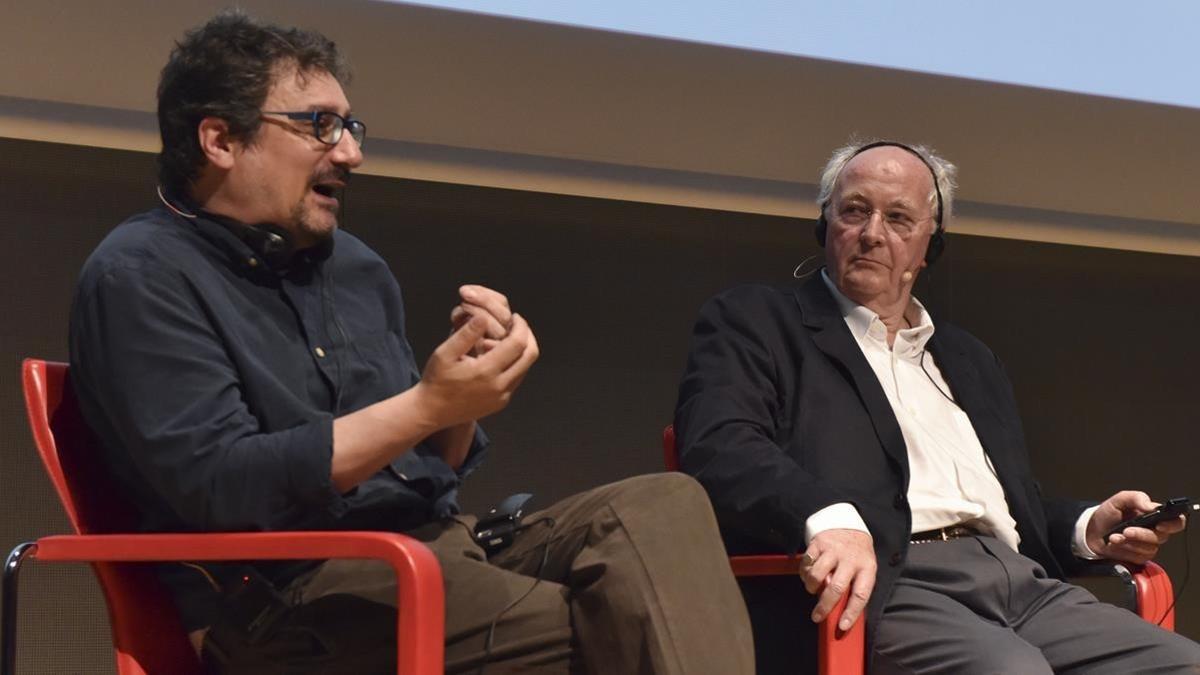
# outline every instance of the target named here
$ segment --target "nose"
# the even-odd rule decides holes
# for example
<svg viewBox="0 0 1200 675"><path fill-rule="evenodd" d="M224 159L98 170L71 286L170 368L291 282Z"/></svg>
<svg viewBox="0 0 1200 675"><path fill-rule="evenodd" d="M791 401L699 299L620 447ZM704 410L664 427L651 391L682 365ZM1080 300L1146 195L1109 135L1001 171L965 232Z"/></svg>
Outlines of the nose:
<svg viewBox="0 0 1200 675"><path fill-rule="evenodd" d="M363 158L362 148L349 132L343 133L337 144L331 150L331 161L340 166L343 166L348 169L354 169L361 165Z"/></svg>
<svg viewBox="0 0 1200 675"><path fill-rule="evenodd" d="M883 221L883 214L877 209L870 213L867 220L862 226L859 239L870 245L875 245L883 241L885 232L885 225Z"/></svg>

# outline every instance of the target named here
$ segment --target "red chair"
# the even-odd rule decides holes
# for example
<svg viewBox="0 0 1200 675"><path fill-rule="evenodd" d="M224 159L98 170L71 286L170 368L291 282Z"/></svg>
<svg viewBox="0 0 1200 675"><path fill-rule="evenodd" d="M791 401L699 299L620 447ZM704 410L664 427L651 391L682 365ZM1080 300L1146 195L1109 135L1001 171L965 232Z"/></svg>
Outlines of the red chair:
<svg viewBox="0 0 1200 675"><path fill-rule="evenodd" d="M1173 632L1175 623L1173 588L1169 577L1163 568L1154 562L1147 562L1141 569L1122 564L1098 563L1084 573L1088 576L1113 576L1127 583L1133 596L1136 613L1145 620ZM861 618L846 634L835 629L848 597L847 593L830 614L818 627L818 674L823 675L859 675L865 671L865 619ZM755 555L751 556L731 556L730 561L736 577L758 576L799 575L799 559L783 555ZM668 471L679 471L679 461L673 425L668 425L663 431L663 449L664 465Z"/></svg>
<svg viewBox="0 0 1200 675"><path fill-rule="evenodd" d="M848 631L839 631L837 626L849 597L848 593L843 595L830 614L818 626L818 675L860 675L865 672L865 617L861 617ZM770 555L752 555L730 556L730 564L736 577L800 575L800 558L780 554ZM665 468L669 471L679 471L679 463L673 425L668 425L663 432L663 452Z"/></svg>
<svg viewBox="0 0 1200 675"><path fill-rule="evenodd" d="M441 572L435 556L420 542L399 534L372 532L295 532L191 534L120 534L134 530L135 514L111 482L72 393L66 365L27 358L22 373L28 417L37 448L76 534L49 536L18 545L7 558L3 579L3 603L0 625L2 675L13 675L15 663L17 576L24 558L47 562L90 562L106 599L119 675L198 675L203 670L180 623L173 603L150 566L137 563L186 560L190 561L366 558L387 561L396 572L398 609L397 642L398 673L436 675L443 673L444 601Z"/></svg>

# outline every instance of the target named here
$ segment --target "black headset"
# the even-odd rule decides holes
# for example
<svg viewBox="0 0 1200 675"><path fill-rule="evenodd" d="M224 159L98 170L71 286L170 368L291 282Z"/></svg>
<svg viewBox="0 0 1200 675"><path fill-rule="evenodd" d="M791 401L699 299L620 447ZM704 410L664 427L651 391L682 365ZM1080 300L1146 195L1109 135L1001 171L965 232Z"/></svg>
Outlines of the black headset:
<svg viewBox="0 0 1200 675"><path fill-rule="evenodd" d="M943 219L944 207L943 198L937 174L928 160L920 153L908 145L895 141L883 140L869 143L859 148L846 160L846 164L855 157L870 149L887 146L900 148L910 153L919 159L929 169L934 184L937 203L937 210L935 216L936 229L930 238L924 259L927 265L931 265L943 254L945 247L945 243ZM829 204L828 199L820 205L820 211L815 230L815 236L818 244L823 248L826 243L828 225L825 212ZM839 176L834 178L834 184L840 175L839 170Z"/></svg>
<svg viewBox="0 0 1200 675"><path fill-rule="evenodd" d="M291 235L285 230L269 223L253 224L254 225L236 222L222 222L243 242L262 259L269 269L278 272L286 269L295 252L295 248Z"/></svg>
<svg viewBox="0 0 1200 675"><path fill-rule="evenodd" d="M224 227L236 236L270 268L278 273L286 268L295 252L295 247L293 239L289 232L270 223L248 224L229 217L207 212L186 198L181 199L163 189L161 185L156 188L159 199L171 211L179 216L190 220L202 215Z"/></svg>

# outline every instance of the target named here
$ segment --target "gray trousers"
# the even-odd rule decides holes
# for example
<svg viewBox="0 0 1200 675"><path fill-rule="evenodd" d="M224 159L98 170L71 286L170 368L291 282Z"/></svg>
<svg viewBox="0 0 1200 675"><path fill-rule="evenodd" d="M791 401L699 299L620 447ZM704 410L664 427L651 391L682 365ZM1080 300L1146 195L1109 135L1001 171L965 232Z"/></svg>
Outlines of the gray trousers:
<svg viewBox="0 0 1200 675"><path fill-rule="evenodd" d="M520 533L511 547L487 559L470 535L474 518L449 519L408 533L427 543L441 564L446 592L446 673L476 672L483 663L487 674L550 673L713 675L749 675L754 672L752 638L746 611L728 563L707 496L692 478L676 473L637 477L572 496L523 519L532 526ZM232 660L220 673L394 673L395 589L391 568L374 561L341 560L326 562L285 589L294 607L270 640L257 645L219 645Z"/></svg>
<svg viewBox="0 0 1200 675"><path fill-rule="evenodd" d="M1009 673L1023 675L1073 673L1128 675L1132 673L1200 673L1200 644L1155 626L1126 610L1101 602L1083 588L1049 578L1041 566L991 537L978 536L949 541L911 545L905 567L878 626L871 663L872 675Z"/></svg>

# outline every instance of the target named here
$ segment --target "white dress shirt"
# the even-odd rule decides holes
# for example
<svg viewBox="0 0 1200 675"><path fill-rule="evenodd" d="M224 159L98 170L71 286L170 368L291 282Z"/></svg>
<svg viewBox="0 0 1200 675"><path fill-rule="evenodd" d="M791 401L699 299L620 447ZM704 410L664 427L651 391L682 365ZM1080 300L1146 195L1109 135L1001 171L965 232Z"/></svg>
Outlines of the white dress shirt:
<svg viewBox="0 0 1200 675"><path fill-rule="evenodd" d="M926 346L935 329L929 314L915 297L908 315L918 315L912 327L897 331L893 345L887 345L887 328L876 313L844 296L822 270L822 278L838 304L845 321L880 384L895 415L906 444L910 475L907 496L912 515L912 533L967 523L972 529L991 535L1017 550L1020 540L1002 488L994 470L966 413L954 402L952 393ZM825 529L846 528L869 532L854 506L842 502L816 512L806 522L806 541ZM1082 537L1093 509L1087 510L1078 520L1072 548L1079 557L1095 558Z"/></svg>

